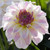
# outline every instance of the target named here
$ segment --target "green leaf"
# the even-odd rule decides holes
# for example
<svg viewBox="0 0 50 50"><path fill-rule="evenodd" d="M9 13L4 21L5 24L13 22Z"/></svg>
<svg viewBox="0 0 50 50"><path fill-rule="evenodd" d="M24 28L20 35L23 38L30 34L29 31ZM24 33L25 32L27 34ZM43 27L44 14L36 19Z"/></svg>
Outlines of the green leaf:
<svg viewBox="0 0 50 50"><path fill-rule="evenodd" d="M29 1L36 2L36 0L26 0L24 1Z"/></svg>
<svg viewBox="0 0 50 50"><path fill-rule="evenodd" d="M10 45L8 50L14 50L14 44L12 44Z"/></svg>
<svg viewBox="0 0 50 50"><path fill-rule="evenodd" d="M2 40L1 35L0 36L0 44L1 50L5 50Z"/></svg>
<svg viewBox="0 0 50 50"><path fill-rule="evenodd" d="M45 12L47 8L47 4L49 0L36 0L36 4L41 6L42 8L42 10L43 8Z"/></svg>
<svg viewBox="0 0 50 50"><path fill-rule="evenodd" d="M36 0L36 5L41 5L41 4L40 0Z"/></svg>
<svg viewBox="0 0 50 50"><path fill-rule="evenodd" d="M36 2L36 0L31 0L32 2Z"/></svg>
<svg viewBox="0 0 50 50"><path fill-rule="evenodd" d="M50 20L50 2L48 2L47 7L47 16Z"/></svg>
<svg viewBox="0 0 50 50"><path fill-rule="evenodd" d="M44 0L40 0L42 9L45 9L46 11L46 5L47 7L46 2L45 0Z"/></svg>
<svg viewBox="0 0 50 50"><path fill-rule="evenodd" d="M6 38L4 30L3 32L3 27L1 30L3 38L4 38L4 42L6 47L7 50L9 46L8 45L7 39Z"/></svg>
<svg viewBox="0 0 50 50"><path fill-rule="evenodd" d="M29 0L24 0L27 1L31 1Z"/></svg>

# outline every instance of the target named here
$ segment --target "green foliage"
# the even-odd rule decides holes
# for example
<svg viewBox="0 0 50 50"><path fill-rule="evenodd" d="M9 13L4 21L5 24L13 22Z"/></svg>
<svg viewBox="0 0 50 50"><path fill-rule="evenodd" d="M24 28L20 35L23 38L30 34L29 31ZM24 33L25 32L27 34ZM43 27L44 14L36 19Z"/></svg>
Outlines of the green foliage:
<svg viewBox="0 0 50 50"><path fill-rule="evenodd" d="M47 16L50 20L50 2L48 2L47 7Z"/></svg>
<svg viewBox="0 0 50 50"><path fill-rule="evenodd" d="M1 35L0 36L0 44L1 50L5 50L2 40Z"/></svg>

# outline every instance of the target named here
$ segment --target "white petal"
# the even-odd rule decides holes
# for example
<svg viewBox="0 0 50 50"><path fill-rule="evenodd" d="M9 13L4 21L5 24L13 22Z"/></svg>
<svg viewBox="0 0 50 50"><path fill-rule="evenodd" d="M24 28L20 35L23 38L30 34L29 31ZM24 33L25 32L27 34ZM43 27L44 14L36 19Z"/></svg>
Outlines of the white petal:
<svg viewBox="0 0 50 50"><path fill-rule="evenodd" d="M38 31L38 36L37 37L33 37L32 39L35 44L38 45L43 39L43 35L39 32Z"/></svg>
<svg viewBox="0 0 50 50"><path fill-rule="evenodd" d="M36 18L40 19L44 19L46 15L47 14L43 11L41 11L37 14Z"/></svg>
<svg viewBox="0 0 50 50"><path fill-rule="evenodd" d="M18 5L19 8L22 9L24 8L23 2L20 2Z"/></svg>
<svg viewBox="0 0 50 50"><path fill-rule="evenodd" d="M6 22L8 21L2 23L3 30L6 30L8 27L13 26L14 26L14 23L12 22Z"/></svg>
<svg viewBox="0 0 50 50"><path fill-rule="evenodd" d="M31 35L29 33L28 36L26 38L23 38L26 44L26 45L29 45L31 43ZM30 33L30 32L29 32Z"/></svg>
<svg viewBox="0 0 50 50"><path fill-rule="evenodd" d="M8 40L9 41L11 41L13 39L14 33L13 32L14 28L13 23L8 25L7 24L6 32L7 33L5 33Z"/></svg>
<svg viewBox="0 0 50 50"><path fill-rule="evenodd" d="M21 30L21 26L20 28L19 24L18 24L14 26L14 28L13 32L16 33L20 31Z"/></svg>
<svg viewBox="0 0 50 50"><path fill-rule="evenodd" d="M36 29L32 28L29 29L31 35L34 37L38 35L38 33Z"/></svg>
<svg viewBox="0 0 50 50"><path fill-rule="evenodd" d="M29 12L33 12L33 5L30 1L30 4L29 2L26 8L27 11Z"/></svg>
<svg viewBox="0 0 50 50"><path fill-rule="evenodd" d="M17 41L15 41L15 45L19 48L21 48L25 49L29 46L28 45L27 46L23 38L21 38Z"/></svg>
<svg viewBox="0 0 50 50"><path fill-rule="evenodd" d="M18 48L23 48L23 49L26 49L28 47L28 45L30 45L31 42L31 35L29 33L28 36L26 37L26 35L24 37L20 36L20 39L17 40L17 41L15 41L15 44ZM30 32L29 32L30 33ZM18 36L17 36L18 37ZM25 38L24 37L25 37Z"/></svg>
<svg viewBox="0 0 50 50"><path fill-rule="evenodd" d="M7 30L5 34L9 42L10 41L13 39L12 32L10 33L8 33Z"/></svg>
<svg viewBox="0 0 50 50"><path fill-rule="evenodd" d="M20 33L21 37L26 38L28 36L29 32L27 28L22 29L24 28L22 28L20 31Z"/></svg>
<svg viewBox="0 0 50 50"><path fill-rule="evenodd" d="M19 3L18 6L20 9L26 9L26 8L30 2L26 1L23 1Z"/></svg>
<svg viewBox="0 0 50 50"><path fill-rule="evenodd" d="M19 10L18 6L15 6L17 5L13 2L12 1L12 5L8 6L6 10L7 11L11 13L11 14L15 16L19 14Z"/></svg>
<svg viewBox="0 0 50 50"><path fill-rule="evenodd" d="M35 25L32 25L33 28L40 32L44 35L44 34L48 33L48 26L35 22L36 23L32 23Z"/></svg>
<svg viewBox="0 0 50 50"><path fill-rule="evenodd" d="M41 10L41 7L39 6L34 5L33 10L34 15L32 16L37 16L38 12L39 14Z"/></svg>
<svg viewBox="0 0 50 50"><path fill-rule="evenodd" d="M21 33L17 32L13 34L13 38L15 42L16 41L20 38L20 34Z"/></svg>

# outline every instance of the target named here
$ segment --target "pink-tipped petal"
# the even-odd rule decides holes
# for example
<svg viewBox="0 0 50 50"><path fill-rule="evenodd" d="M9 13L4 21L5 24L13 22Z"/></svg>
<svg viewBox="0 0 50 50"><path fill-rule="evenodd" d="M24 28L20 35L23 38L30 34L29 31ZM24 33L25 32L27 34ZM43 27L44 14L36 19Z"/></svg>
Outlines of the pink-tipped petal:
<svg viewBox="0 0 50 50"><path fill-rule="evenodd" d="M26 10L29 11L31 14L33 11L33 6L31 2L27 5Z"/></svg>
<svg viewBox="0 0 50 50"><path fill-rule="evenodd" d="M8 33L7 30L5 34L9 42L10 41L13 39L12 32L10 33Z"/></svg>
<svg viewBox="0 0 50 50"><path fill-rule="evenodd" d="M43 40L43 35L39 32L38 31L38 36L36 37L32 37L33 42L37 45Z"/></svg>
<svg viewBox="0 0 50 50"><path fill-rule="evenodd" d="M4 22L3 20L2 27L3 25L3 30L5 30L8 26L8 22Z"/></svg>
<svg viewBox="0 0 50 50"><path fill-rule="evenodd" d="M37 17L43 17L43 19L46 15L46 13L42 11L40 11L37 15Z"/></svg>
<svg viewBox="0 0 50 50"><path fill-rule="evenodd" d="M17 33L13 33L15 34L14 37L14 41L17 41L20 37L20 35L18 31Z"/></svg>
<svg viewBox="0 0 50 50"><path fill-rule="evenodd" d="M42 26L36 23L33 27L38 31L42 33L42 34L46 34L47 33L45 28Z"/></svg>
<svg viewBox="0 0 50 50"><path fill-rule="evenodd" d="M7 29L7 32L10 33L13 31L13 27L11 27Z"/></svg>
<svg viewBox="0 0 50 50"><path fill-rule="evenodd" d="M15 44L18 48L22 48L25 49L29 46L28 45L27 46L24 40L21 36L20 39L16 41L15 40Z"/></svg>
<svg viewBox="0 0 50 50"><path fill-rule="evenodd" d="M7 7L6 11L10 12L8 11L10 10L15 10L17 9L13 6L15 5L11 5Z"/></svg>
<svg viewBox="0 0 50 50"><path fill-rule="evenodd" d="M26 45L29 45L31 42L31 38L30 37L32 36L29 35L25 38L24 38Z"/></svg>
<svg viewBox="0 0 50 50"><path fill-rule="evenodd" d="M13 27L14 26L11 25L7 26L6 30L7 29L5 34L9 42L10 41L13 39Z"/></svg>
<svg viewBox="0 0 50 50"><path fill-rule="evenodd" d="M25 10L25 7L27 7L29 3L27 1L23 4L25 4L24 7Z"/></svg>
<svg viewBox="0 0 50 50"><path fill-rule="evenodd" d="M3 24L3 30L5 30L10 27L14 25L14 23L10 22L6 22L6 20ZM4 23L5 23L5 24L4 25ZM10 23L11 23L11 24L10 25Z"/></svg>
<svg viewBox="0 0 50 50"><path fill-rule="evenodd" d="M45 18L41 19L38 19L37 23L40 23L38 24L43 25L47 27L48 28L49 27L48 23Z"/></svg>
<svg viewBox="0 0 50 50"><path fill-rule="evenodd" d="M7 16L2 18L4 19L2 20L7 21L11 21L12 19L12 18Z"/></svg>
<svg viewBox="0 0 50 50"><path fill-rule="evenodd" d="M28 29L30 30L31 34L31 35L36 36L38 35L38 32L33 28Z"/></svg>
<svg viewBox="0 0 50 50"><path fill-rule="evenodd" d="M39 19L38 22L40 23L47 24L46 21L47 20Z"/></svg>
<svg viewBox="0 0 50 50"><path fill-rule="evenodd" d="M22 29L20 32L21 37L26 38L27 37L29 33L27 29Z"/></svg>
<svg viewBox="0 0 50 50"><path fill-rule="evenodd" d="M21 29L22 28L18 26L20 25L15 25L14 28L13 32L16 33L20 31Z"/></svg>
<svg viewBox="0 0 50 50"><path fill-rule="evenodd" d="M37 46L39 42L40 44L41 39L39 38L33 38L33 41Z"/></svg>
<svg viewBox="0 0 50 50"><path fill-rule="evenodd" d="M36 7L33 7L33 11L35 17L36 16L38 15L39 12L40 14L41 8L40 6L33 5Z"/></svg>

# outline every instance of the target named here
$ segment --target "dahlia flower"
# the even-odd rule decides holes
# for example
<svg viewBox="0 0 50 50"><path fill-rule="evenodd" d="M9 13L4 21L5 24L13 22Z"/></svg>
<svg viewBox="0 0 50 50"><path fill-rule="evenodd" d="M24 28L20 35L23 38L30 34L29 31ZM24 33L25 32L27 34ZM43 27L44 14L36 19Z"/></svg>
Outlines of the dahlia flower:
<svg viewBox="0 0 50 50"><path fill-rule="evenodd" d="M20 2L14 3L13 1L11 5L7 7L6 12L3 17L2 24L1 28L2 26L4 31L5 30L6 30L5 34L8 40L9 41L10 41L14 40L15 44L18 48L23 48L24 49L28 47L30 45L31 41L32 40L37 46L43 39L43 35L48 34L48 25L47 20L45 16L46 16L46 13L43 11L42 11L40 6L38 5L31 4L33 3L30 1L29 2L25 1L24 2Z"/></svg>

